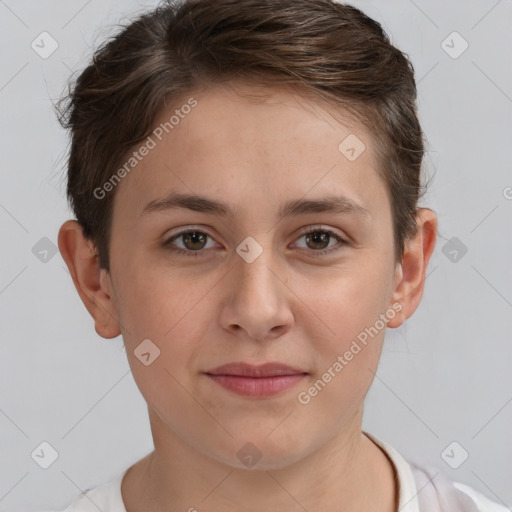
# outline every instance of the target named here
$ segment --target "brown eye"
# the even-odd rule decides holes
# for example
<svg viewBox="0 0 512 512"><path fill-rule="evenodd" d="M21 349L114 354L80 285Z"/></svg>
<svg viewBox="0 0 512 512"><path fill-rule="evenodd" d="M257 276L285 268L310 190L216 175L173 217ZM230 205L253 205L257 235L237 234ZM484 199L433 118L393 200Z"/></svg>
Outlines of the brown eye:
<svg viewBox="0 0 512 512"><path fill-rule="evenodd" d="M199 250L203 248L206 242L207 235L200 232L194 231L181 235L184 243L187 249L194 250Z"/></svg>
<svg viewBox="0 0 512 512"><path fill-rule="evenodd" d="M311 228L298 239L304 238L306 245L305 249L309 249L317 256L337 251L341 249L344 245L348 245L348 242L347 242L333 231L325 228L314 227ZM328 245L333 239L339 243ZM340 245L341 247L336 247L336 245Z"/></svg>
<svg viewBox="0 0 512 512"><path fill-rule="evenodd" d="M177 234L167 240L163 244L163 246L174 252L181 253L189 256L199 256L206 252L206 248L207 240L212 238L208 234L198 230L188 230ZM176 241L181 241L181 246L176 243Z"/></svg>
<svg viewBox="0 0 512 512"><path fill-rule="evenodd" d="M318 231L316 232L308 233L305 235L306 239L306 243L309 244L310 248L317 249L323 249L327 247L332 236L326 232Z"/></svg>

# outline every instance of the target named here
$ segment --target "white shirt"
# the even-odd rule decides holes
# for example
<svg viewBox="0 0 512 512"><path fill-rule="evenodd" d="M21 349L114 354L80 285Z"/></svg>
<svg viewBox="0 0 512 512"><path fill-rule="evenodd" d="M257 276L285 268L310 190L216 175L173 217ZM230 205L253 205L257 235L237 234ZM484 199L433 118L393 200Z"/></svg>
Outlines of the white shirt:
<svg viewBox="0 0 512 512"><path fill-rule="evenodd" d="M362 432L381 448L391 461L394 467L399 487L399 512L512 512L505 506L494 502L476 490L462 483L449 481L439 468L425 467L407 461L389 444L364 431ZM108 481L83 493L65 509L58 512L99 512L126 512L121 493L121 483L127 468Z"/></svg>

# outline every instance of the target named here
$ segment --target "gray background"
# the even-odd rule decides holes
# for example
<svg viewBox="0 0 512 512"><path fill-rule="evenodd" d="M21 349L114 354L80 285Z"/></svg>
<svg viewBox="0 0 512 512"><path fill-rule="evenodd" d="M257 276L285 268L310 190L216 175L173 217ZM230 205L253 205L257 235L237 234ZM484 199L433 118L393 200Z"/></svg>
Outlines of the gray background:
<svg viewBox="0 0 512 512"><path fill-rule="evenodd" d="M496 501L512 506L512 379L511 375L512 279L511 263L512 245L512 63L512 1L371 0L351 2L382 23L394 43L409 55L415 67L419 91L420 117L430 145L425 163L428 177L435 175L423 204L438 213L440 236L429 268L424 297L420 308L401 328L388 330L380 367L367 399L363 428L394 446L403 456L437 466L454 479L469 484ZM59 97L72 70L81 70L98 44L129 16L157 3L128 0L50 1L0 0L1 75L0 86L2 149L0 153L0 219L1 237L0 298L1 353L0 362L0 510L32 511L47 508L63 508L83 490L104 482L153 449L146 406L131 376L120 337L106 341L95 333L93 324L74 287L60 254L40 252L57 244L58 227L71 216L65 201L63 167L67 138L54 117L49 99ZM45 440L58 451L58 459L47 469L42 469L30 455ZM451 442L457 441L470 456L458 469L452 469L441 456ZM58 42L58 49L44 60L30 45L45 30ZM461 40L446 37L456 30L470 46L459 56ZM452 261L451 250L458 250L459 261ZM460 457L462 448L456 447L452 460ZM445 50L446 44L452 46L452 57Z"/></svg>

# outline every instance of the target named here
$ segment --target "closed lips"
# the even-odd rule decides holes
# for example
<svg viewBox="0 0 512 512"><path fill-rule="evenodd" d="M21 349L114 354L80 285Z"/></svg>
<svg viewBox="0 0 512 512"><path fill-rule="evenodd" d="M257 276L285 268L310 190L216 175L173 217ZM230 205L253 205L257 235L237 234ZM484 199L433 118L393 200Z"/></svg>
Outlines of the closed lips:
<svg viewBox="0 0 512 512"><path fill-rule="evenodd" d="M206 372L205 373L213 375L218 375L235 376L253 378L263 378L292 375L307 374L304 370L295 368L281 363L266 363L259 365L253 365L245 363L231 363Z"/></svg>

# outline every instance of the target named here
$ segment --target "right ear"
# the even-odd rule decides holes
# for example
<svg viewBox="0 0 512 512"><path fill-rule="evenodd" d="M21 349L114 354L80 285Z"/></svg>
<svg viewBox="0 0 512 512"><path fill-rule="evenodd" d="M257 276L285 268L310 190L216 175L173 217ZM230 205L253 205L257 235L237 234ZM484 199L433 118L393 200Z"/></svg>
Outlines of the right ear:
<svg viewBox="0 0 512 512"><path fill-rule="evenodd" d="M58 244L59 250L68 268L76 288L85 306L95 321L95 330L101 337L109 339L118 336L121 332L118 317L112 295L112 285L109 274L106 269L100 269L98 257L96 256L94 246L90 240L84 237L82 226L75 220L68 220L61 226L58 236Z"/></svg>

